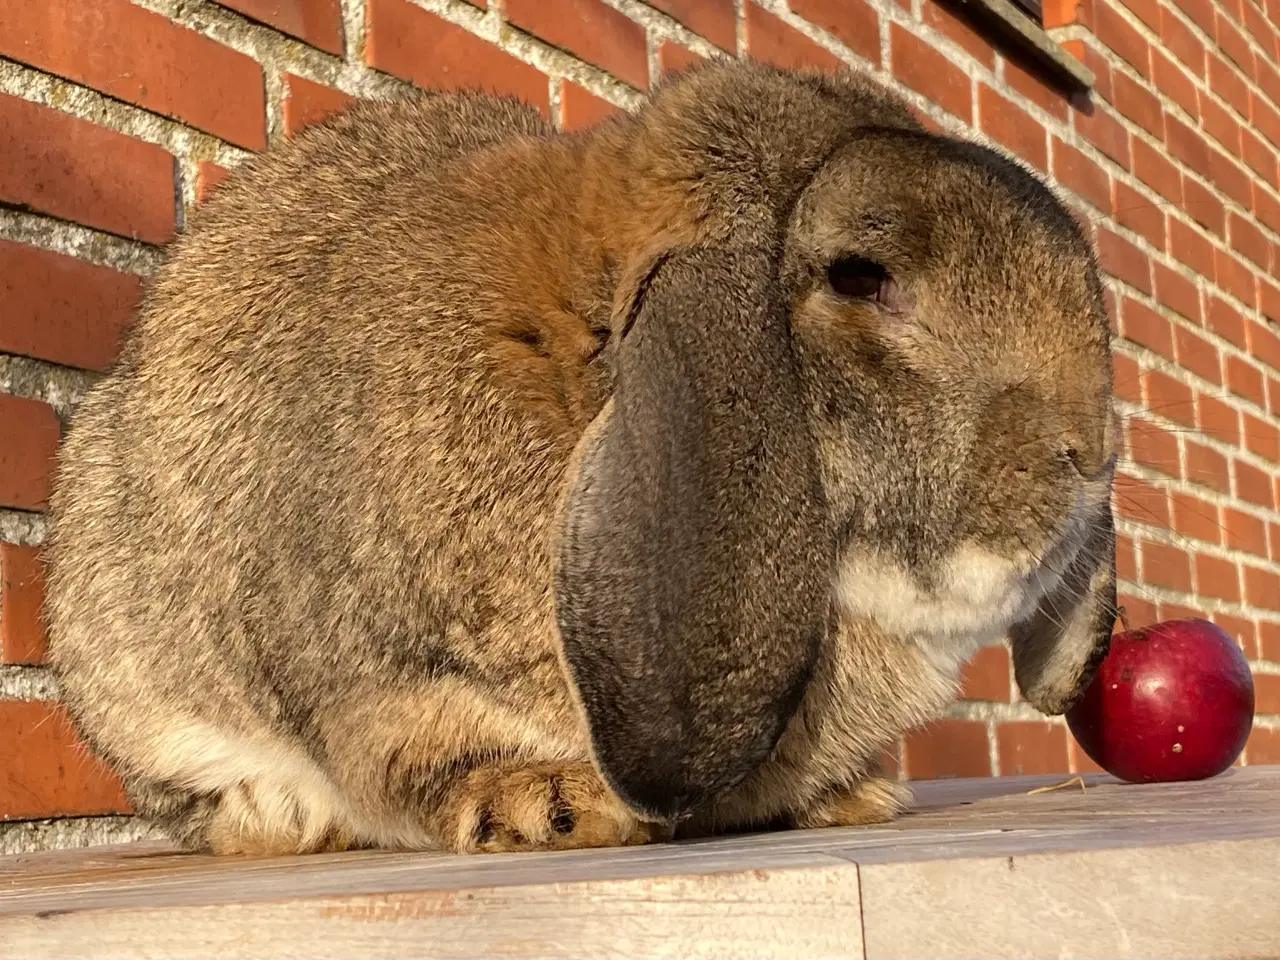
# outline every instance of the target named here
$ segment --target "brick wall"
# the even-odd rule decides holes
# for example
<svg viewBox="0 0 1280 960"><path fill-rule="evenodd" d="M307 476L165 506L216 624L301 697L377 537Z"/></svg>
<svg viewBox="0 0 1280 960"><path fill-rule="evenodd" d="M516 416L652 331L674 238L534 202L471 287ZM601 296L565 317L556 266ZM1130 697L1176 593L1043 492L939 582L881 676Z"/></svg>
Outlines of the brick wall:
<svg viewBox="0 0 1280 960"><path fill-rule="evenodd" d="M1199 611L1233 633L1256 666L1259 717L1243 762L1280 762L1280 176L1280 0L1048 0L1043 19L1054 39L1096 74L1092 94L1064 93L1046 67L955 7L923 0L222 0L0 0L0 821L0 850L134 835L123 799L112 777L73 740L42 662L40 543L59 434L82 392L108 365L161 250L232 167L355 97L394 96L411 84L435 87L482 85L519 94L569 129L633 105L661 73L721 52L832 69L848 64L872 71L898 89L937 127L984 135L1055 179L1093 231L1110 284L1117 373L1128 454L1117 490L1122 591L1131 620L1140 623ZM909 735L896 756L908 778L1071 771L1088 767L1060 721L1047 721L1017 699L1005 650L981 651L965 672L966 699L930 728Z"/></svg>

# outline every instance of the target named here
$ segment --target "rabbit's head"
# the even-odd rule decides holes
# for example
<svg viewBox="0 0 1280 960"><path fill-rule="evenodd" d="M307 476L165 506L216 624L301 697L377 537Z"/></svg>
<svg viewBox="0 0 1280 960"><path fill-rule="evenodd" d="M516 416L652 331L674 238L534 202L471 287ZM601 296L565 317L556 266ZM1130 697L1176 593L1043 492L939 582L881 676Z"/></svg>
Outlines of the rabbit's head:
<svg viewBox="0 0 1280 960"><path fill-rule="evenodd" d="M687 230L669 223L621 290L610 346L614 396L583 439L575 458L557 569L556 596L566 664L587 715L597 761L620 794L639 809L674 817L737 782L767 757L794 713L833 615L865 618L939 657L968 655L973 641L1010 636L1018 685L1038 709L1059 714L1073 702L1107 648L1115 608L1114 527L1109 505L1114 453L1109 333L1098 270L1082 229L1040 180L986 147L925 133L897 101L857 78L821 79L739 64L706 68L662 91L641 113L628 146L633 191L675 193L689 214Z"/></svg>

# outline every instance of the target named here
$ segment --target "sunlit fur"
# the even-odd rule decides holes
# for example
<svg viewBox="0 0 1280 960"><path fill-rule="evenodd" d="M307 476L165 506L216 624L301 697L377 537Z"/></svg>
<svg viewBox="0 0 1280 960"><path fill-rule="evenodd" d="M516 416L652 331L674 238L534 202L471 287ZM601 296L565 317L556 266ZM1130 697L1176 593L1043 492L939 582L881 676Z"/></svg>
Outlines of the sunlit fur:
<svg viewBox="0 0 1280 960"><path fill-rule="evenodd" d="M779 823L810 827L885 821L908 802L905 789L879 776L875 757L906 729L935 717L956 691L957 668L977 645L1010 635L1018 684L1036 707L1060 712L1085 682L1106 641L1114 598L1109 357L1098 275L1087 242L1064 208L1028 173L984 149L925 134L900 101L859 76L823 78L744 63L715 63L660 87L640 111L579 135L558 135L529 107L469 94L360 105L236 171L171 248L112 372L81 403L62 450L53 513L48 604L51 656L79 730L119 770L138 810L195 850L292 854L361 846L504 851L640 843L669 837L676 826L613 788L644 780L623 760L602 771L595 758L603 742L639 763L669 761L694 786L718 785L677 826L692 833ZM584 635L564 603L604 624L658 589L694 612L713 597L746 631L799 618L821 630L734 654L736 675L716 675L725 623L693 615L679 655L660 655L661 621L601 637L626 676L567 652ZM644 388L660 362L658 332L720 380L698 386L739 439L695 434L702 410ZM751 333L756 304L733 301L738 289L766 290L784 313L757 312L779 369L671 303L718 303ZM714 533L734 569L708 563L692 535L679 562L663 564L645 525L680 511ZM828 264L847 253L883 263L896 284L882 304L841 298L826 281ZM628 450L621 409L638 424L702 453L706 468L650 460L600 463L599 450ZM587 688L654 694L652 678L693 687L661 716L612 718ZM638 581L631 568L581 569L582 542L610 548L610 535L642 552L662 581ZM716 509L743 496L741 449L767 488L757 517ZM661 473L700 494L642 508L634 484ZM746 727L768 733L767 758L725 753ZM702 289L699 279L730 263L756 264L771 280L746 275ZM598 474L623 491L617 503L589 500ZM679 739L709 716L710 736ZM770 440L751 447L757 414ZM734 363L753 395L735 395ZM802 516L813 536L778 520Z"/></svg>

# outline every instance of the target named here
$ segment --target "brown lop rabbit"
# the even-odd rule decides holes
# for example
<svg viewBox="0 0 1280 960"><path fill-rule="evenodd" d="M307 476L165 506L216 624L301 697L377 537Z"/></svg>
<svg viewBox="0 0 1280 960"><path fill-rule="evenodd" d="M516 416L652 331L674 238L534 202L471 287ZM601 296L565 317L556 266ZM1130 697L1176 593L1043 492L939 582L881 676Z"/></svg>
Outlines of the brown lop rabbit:
<svg viewBox="0 0 1280 960"><path fill-rule="evenodd" d="M1106 648L1115 608L1110 340L1095 259L1077 224L1041 181L984 147L926 133L899 100L864 78L796 73L724 60L665 83L641 110L577 135L556 134L530 107L473 93L358 105L235 175L173 246L113 372L83 400L63 450L54 510L48 609L53 660L78 728L120 772L137 809L191 849L282 854L363 846L489 851L609 845L756 827L862 824L892 819L910 799L874 762L882 747L955 696L958 669L978 645L1009 636L1020 690L1042 711L1059 714L1074 700Z"/></svg>

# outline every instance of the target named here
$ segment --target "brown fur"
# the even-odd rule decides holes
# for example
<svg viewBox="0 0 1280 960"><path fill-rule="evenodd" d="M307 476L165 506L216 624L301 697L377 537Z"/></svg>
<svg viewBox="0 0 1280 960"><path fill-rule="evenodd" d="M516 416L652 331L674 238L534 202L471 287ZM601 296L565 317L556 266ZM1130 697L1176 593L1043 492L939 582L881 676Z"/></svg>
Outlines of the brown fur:
<svg viewBox="0 0 1280 960"><path fill-rule="evenodd" d="M360 105L238 172L173 246L113 372L82 401L62 452L54 515L48 610L53 661L80 729L121 772L137 807L194 849L285 854L365 845L497 850L609 845L776 822L818 826L890 819L907 801L872 765L881 746L935 714L955 692L955 665L930 650L1012 635L1019 682L1036 705L1059 712L1080 689L1108 635L1113 601L1109 352L1096 268L1077 227L1041 184L988 151L921 133L902 104L861 78L797 75L749 63L716 63L661 88L645 108L580 135L555 135L530 108L470 94ZM977 547L1026 566L1030 608L988 630L941 624L938 637L893 629L903 605L858 570L894 571L932 598L958 550ZM902 297L884 307L837 296L826 282L827 265L854 252L886 264Z"/></svg>

